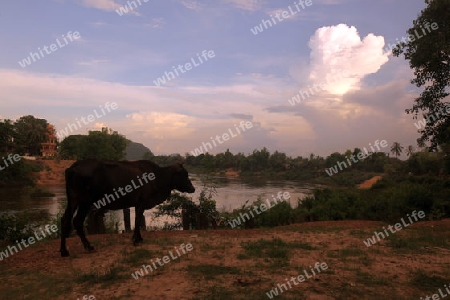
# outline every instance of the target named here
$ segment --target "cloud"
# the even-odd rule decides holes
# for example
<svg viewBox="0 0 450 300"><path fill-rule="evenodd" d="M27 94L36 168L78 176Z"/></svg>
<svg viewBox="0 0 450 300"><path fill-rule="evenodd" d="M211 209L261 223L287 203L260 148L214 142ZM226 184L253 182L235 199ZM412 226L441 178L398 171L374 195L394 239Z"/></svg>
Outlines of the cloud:
<svg viewBox="0 0 450 300"><path fill-rule="evenodd" d="M146 27L155 28L162 28L165 23L164 19L162 18L153 18L150 22L145 24Z"/></svg>
<svg viewBox="0 0 450 300"><path fill-rule="evenodd" d="M197 1L193 0L182 0L181 3L184 6L188 9L196 11L201 11L203 9L204 5Z"/></svg>
<svg viewBox="0 0 450 300"><path fill-rule="evenodd" d="M110 62L110 60L104 59L94 59L92 60L83 62L79 62L78 65L91 66L96 65L100 63L106 63Z"/></svg>
<svg viewBox="0 0 450 300"><path fill-rule="evenodd" d="M114 0L82 0L83 5L87 7L90 7L106 11L113 11L120 8L122 6L119 4L114 2Z"/></svg>
<svg viewBox="0 0 450 300"><path fill-rule="evenodd" d="M253 116L248 114L235 113L231 113L230 115L229 113L230 117L237 119L248 120L252 120L253 118Z"/></svg>
<svg viewBox="0 0 450 300"><path fill-rule="evenodd" d="M128 114L126 118L130 121L130 125L135 129L146 133L145 136L160 140L177 138L178 139L185 139L187 135L193 132L193 128L189 127L189 126L196 118L174 112L153 111L151 112L141 111L140 112Z"/></svg>
<svg viewBox="0 0 450 300"><path fill-rule="evenodd" d="M275 17L277 13L281 16L284 11L288 11L288 9L286 8L279 8L275 9L271 9L266 11L266 14L271 17ZM300 15L301 14L297 13L294 15L293 15L290 13L287 18L283 18L283 20L289 20L293 21L300 16Z"/></svg>
<svg viewBox="0 0 450 300"><path fill-rule="evenodd" d="M372 32L361 40L357 29L353 26L349 26L345 24L340 24L333 26L327 26L319 28L311 38L309 42L309 47L311 48L310 59L310 69L309 80L312 82L322 81L326 78L341 71L347 71L349 76L328 84L326 90L333 94L344 94L348 91L354 89L359 89L361 85L361 81L365 76L375 73L389 60L388 55L383 53L384 39L382 36L375 36Z"/></svg>
<svg viewBox="0 0 450 300"><path fill-rule="evenodd" d="M117 109L91 124L80 129L76 134L85 134L100 127L110 127L134 141L143 143L155 153L186 153L209 141L211 137L225 133L242 120L250 120L254 127L213 149L210 153L217 153L228 148L234 153L240 151L246 153L266 146L271 152L278 150L293 155L314 153L326 156L337 150L365 146L376 139L386 139L389 143L401 134L401 144L410 144L417 136L417 130L412 123L411 117L404 114L404 108L410 106L414 97L413 93L401 92L409 87L407 80L387 82L385 86L376 86L348 93L338 102L330 102L322 106L316 106L306 102L292 107L286 101L295 87L279 78L257 74L237 76L234 84L221 86L199 85L181 86L177 85L163 88L131 85L88 78L11 70L0 70L0 98L8 99L2 106L2 118L19 118L23 112L23 107L27 107L27 113L46 119L59 129L75 121L75 117L86 116L105 103L114 101L119 105ZM325 93L315 96L318 102L330 96ZM394 104L387 102L395 98Z"/></svg>
<svg viewBox="0 0 450 300"><path fill-rule="evenodd" d="M82 4L87 7L90 7L109 12L117 10L121 8L122 7L127 7L128 9L128 4L121 5L117 3L113 0L82 0ZM139 13L133 10L128 10L128 14L140 15Z"/></svg>
<svg viewBox="0 0 450 300"><path fill-rule="evenodd" d="M253 11L259 10L262 6L261 0L222 0L226 3L229 3L236 7L237 8L242 10Z"/></svg>

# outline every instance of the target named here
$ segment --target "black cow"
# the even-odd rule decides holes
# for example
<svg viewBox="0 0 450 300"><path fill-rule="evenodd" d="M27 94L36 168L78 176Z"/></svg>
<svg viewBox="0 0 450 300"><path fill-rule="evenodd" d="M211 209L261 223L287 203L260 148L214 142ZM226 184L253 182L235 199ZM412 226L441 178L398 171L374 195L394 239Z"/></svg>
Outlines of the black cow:
<svg viewBox="0 0 450 300"><path fill-rule="evenodd" d="M93 160L89 159L76 162L65 171L67 201L67 206L61 221L61 257L70 256L66 246L66 239L70 234L73 215L77 209L73 224L86 250L90 251L94 250L84 234L83 223L90 208L94 204L100 214L108 210L114 210L135 207L135 227L133 237L134 244L136 245L143 240L140 233L140 221L144 211L164 202L170 195L173 189L183 192L194 193L195 189L188 177L188 173L180 163L167 167L161 167L150 161L145 160L129 162L124 161Z"/></svg>

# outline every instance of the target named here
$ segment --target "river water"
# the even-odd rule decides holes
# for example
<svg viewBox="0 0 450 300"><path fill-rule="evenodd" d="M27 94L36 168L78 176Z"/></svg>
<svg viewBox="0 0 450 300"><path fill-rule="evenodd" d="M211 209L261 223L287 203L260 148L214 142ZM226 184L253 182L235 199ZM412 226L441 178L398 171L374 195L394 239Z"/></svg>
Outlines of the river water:
<svg viewBox="0 0 450 300"><path fill-rule="evenodd" d="M251 203L261 196L263 200L272 198L272 195L276 196L279 192L289 192L291 198L288 200L293 208L297 205L297 199L302 198L309 194L316 186L308 184L289 181L261 180L262 181L246 180L221 176L210 177L216 182L216 188L217 194L213 197L216 201L216 206L219 211L231 211L236 208L238 208L248 200ZM33 198L29 197L29 191L18 188L0 188L0 212L10 211L15 212L29 210L47 210L51 215L56 215L66 200L65 186L50 186L46 188L56 195L53 197ZM156 220L153 216L154 209L145 212L147 226L162 226L165 221L171 221L165 217L161 217ZM196 190L194 194L186 194L194 199L198 204L198 198L203 186L202 182L200 177L194 174L189 175ZM114 216L121 222L119 228L123 230L123 215L121 210L113 212ZM131 209L131 214L132 228L134 223L134 209Z"/></svg>

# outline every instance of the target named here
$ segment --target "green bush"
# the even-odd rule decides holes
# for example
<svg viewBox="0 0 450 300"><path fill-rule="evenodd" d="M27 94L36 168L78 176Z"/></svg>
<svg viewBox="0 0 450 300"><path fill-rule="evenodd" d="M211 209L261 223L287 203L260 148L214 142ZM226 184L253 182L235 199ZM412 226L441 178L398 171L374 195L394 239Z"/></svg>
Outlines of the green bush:
<svg viewBox="0 0 450 300"><path fill-rule="evenodd" d="M35 163L24 162L24 160L20 160L7 167L0 172L0 186L29 186L34 185L35 178L33 178L32 171L35 167Z"/></svg>

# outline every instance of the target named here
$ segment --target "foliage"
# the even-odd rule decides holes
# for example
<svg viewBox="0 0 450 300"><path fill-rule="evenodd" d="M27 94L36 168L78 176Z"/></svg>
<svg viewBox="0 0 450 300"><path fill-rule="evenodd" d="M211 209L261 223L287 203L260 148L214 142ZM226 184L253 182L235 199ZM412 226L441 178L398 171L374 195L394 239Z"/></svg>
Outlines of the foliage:
<svg viewBox="0 0 450 300"><path fill-rule="evenodd" d="M166 201L158 206L154 216L159 217L164 215L172 217L176 219L175 224L166 224L165 229L175 229L182 228L182 211L184 210L188 213L189 222L194 229L196 224L195 215L198 213L204 213L208 219L212 219L217 220L219 216L219 213L216 208L216 202L212 197L217 194L215 183L209 178L203 179L203 187L198 199L198 203L194 202L191 197L177 193L179 192L173 192L167 201Z"/></svg>
<svg viewBox="0 0 450 300"><path fill-rule="evenodd" d="M47 225L51 220L50 214L45 210L35 210L31 211L26 211L14 214L12 213L0 213L0 240L6 240L13 244L16 240L27 239L34 235L34 231L42 225Z"/></svg>
<svg viewBox="0 0 450 300"><path fill-rule="evenodd" d="M23 154L27 153L33 156L39 156L41 153L41 143L45 142L47 138L46 135L48 122L44 119L38 119L31 115L27 115L20 118L14 123L14 128L15 134L14 145L16 153Z"/></svg>
<svg viewBox="0 0 450 300"><path fill-rule="evenodd" d="M259 150L255 150L247 156L242 153L238 153L234 155L228 150L224 153L220 153L213 155L208 153L195 156L186 154L186 161L187 168L199 172L206 172L223 171L228 168L232 168L239 172L241 177L256 177L271 178L274 176L281 180L306 180L310 182L318 182L335 185L352 186L365 180L365 178L359 177L363 172L380 173L384 172L386 168L391 169L401 166L401 162L392 161L386 153L382 152L371 153L366 159L357 162L339 172L338 176L336 175L330 178L325 171L326 168L334 167L338 162L345 162L352 155L356 155L362 151L356 147L353 151L348 150L343 154L336 152L325 158L312 154L307 158L300 156L294 158L277 151L271 153L265 148ZM153 160L159 164L162 160L156 156ZM362 177L368 177L367 173ZM342 174L349 174L347 177Z"/></svg>
<svg viewBox="0 0 450 300"><path fill-rule="evenodd" d="M391 147L391 153L393 153L396 157L396 159L399 155L400 156L403 151L404 147L399 144L398 142L394 142Z"/></svg>
<svg viewBox="0 0 450 300"><path fill-rule="evenodd" d="M17 134L14 128L14 124L12 120L7 119L2 122L0 122L0 152L12 152L15 147L14 146L14 142L17 138Z"/></svg>
<svg viewBox="0 0 450 300"><path fill-rule="evenodd" d="M366 190L352 189L348 190L344 189L324 189L314 190L314 198L307 198L307 201L300 201L297 210L300 212L311 212L320 220L337 220L356 219L390 221L396 221L406 217L406 214L415 211L423 210L427 217L432 217L437 219L450 216L450 202L448 199L448 187L450 183L449 179L440 179L435 177L419 176L405 176L387 175L370 189Z"/></svg>
<svg viewBox="0 0 450 300"><path fill-rule="evenodd" d="M42 168L38 163L31 161L25 161L21 159L13 164L5 168L4 170L0 171L0 186L27 186L34 185L35 179L31 173Z"/></svg>
<svg viewBox="0 0 450 300"><path fill-rule="evenodd" d="M415 175L428 174L438 175L444 172L444 166L443 162L445 158L443 152L418 152L412 154L407 161L409 170Z"/></svg>
<svg viewBox="0 0 450 300"><path fill-rule="evenodd" d="M445 110L447 105L443 100L449 95L448 90L450 86L450 3L448 0L425 0L427 6L413 22L413 26L407 30L410 37L407 42L400 43L393 51L393 55L398 56L403 53L405 60L409 61L410 66L414 71L415 78L410 82L419 87L424 87L424 89L419 97L415 99L413 107L405 111L409 114L414 114L414 118L417 118L418 113L422 111L434 116L438 113L440 117L433 119L429 118L424 129L420 130L421 136L418 140L419 145L429 140L431 142L430 149L434 151L439 145L450 141L450 115ZM416 32L423 32L422 29L427 33L416 39Z"/></svg>
<svg viewBox="0 0 450 300"><path fill-rule="evenodd" d="M89 135L71 135L63 140L60 145L60 156L64 159L102 159L119 160L125 158L125 151L126 147L129 142L125 137L112 130L108 130L108 128L103 128L102 131L89 131Z"/></svg>

